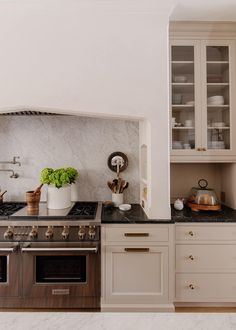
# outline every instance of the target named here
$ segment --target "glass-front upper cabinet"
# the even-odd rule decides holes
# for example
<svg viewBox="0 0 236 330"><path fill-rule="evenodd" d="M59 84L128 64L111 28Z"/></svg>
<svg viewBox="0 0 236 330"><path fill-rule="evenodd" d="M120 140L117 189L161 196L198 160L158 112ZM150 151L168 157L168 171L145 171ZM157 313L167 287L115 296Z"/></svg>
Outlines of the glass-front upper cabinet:
<svg viewBox="0 0 236 330"><path fill-rule="evenodd" d="M229 40L224 41L220 40L171 40L170 53L171 63L170 62L171 97L171 155L176 156L185 157L186 161L194 159L187 156L198 156L200 161L203 159L208 160L217 161L217 155L219 160L224 160L224 156L236 155L235 149L233 124L235 115L232 110L235 73L235 69L233 64L234 42Z"/></svg>
<svg viewBox="0 0 236 330"><path fill-rule="evenodd" d="M208 42L202 42L202 55L204 63L202 75L203 75L205 82L205 92L204 97L206 104L206 112L203 113L203 119L207 124L207 133L204 137L204 142L205 146L211 153L215 153L229 151L232 149L232 139L231 130L232 124L231 119L231 92L232 88L231 83L232 79L231 78L232 71L231 62L231 49L230 45L223 41L212 41Z"/></svg>
<svg viewBox="0 0 236 330"><path fill-rule="evenodd" d="M199 59L199 51L197 47L197 44L191 41L182 41L180 42L176 41L171 44L171 78L170 76L171 84L171 129L172 151L178 154L181 153L193 153L198 143L197 139L196 128L197 115L196 112L196 100L197 92L196 79L198 74L197 71L197 59Z"/></svg>

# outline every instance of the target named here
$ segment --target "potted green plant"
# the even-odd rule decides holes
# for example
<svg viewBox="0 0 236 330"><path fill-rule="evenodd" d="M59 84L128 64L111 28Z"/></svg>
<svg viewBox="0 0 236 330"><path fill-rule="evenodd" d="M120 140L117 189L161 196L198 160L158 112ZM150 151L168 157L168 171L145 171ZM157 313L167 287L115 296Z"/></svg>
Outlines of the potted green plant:
<svg viewBox="0 0 236 330"><path fill-rule="evenodd" d="M46 168L42 170L40 178L41 183L48 185L47 198L47 207L50 209L62 209L67 208L71 206L71 184L74 183L78 176L78 172L75 168L69 167L67 168L60 168L58 169Z"/></svg>

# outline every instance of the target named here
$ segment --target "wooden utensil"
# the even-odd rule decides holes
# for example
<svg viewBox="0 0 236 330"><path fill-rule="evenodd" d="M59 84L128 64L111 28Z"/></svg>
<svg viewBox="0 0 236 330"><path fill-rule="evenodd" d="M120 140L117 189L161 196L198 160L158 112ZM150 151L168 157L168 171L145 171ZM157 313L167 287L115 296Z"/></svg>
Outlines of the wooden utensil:
<svg viewBox="0 0 236 330"><path fill-rule="evenodd" d="M126 189L128 188L129 184L126 180L124 184L122 187L122 192Z"/></svg>
<svg viewBox="0 0 236 330"><path fill-rule="evenodd" d="M4 192L0 194L0 198L3 198L4 194L8 191L7 190L5 191Z"/></svg>
<svg viewBox="0 0 236 330"><path fill-rule="evenodd" d="M34 191L34 194L36 194L42 191L41 190L41 189L43 185L42 183L41 185L37 187Z"/></svg>

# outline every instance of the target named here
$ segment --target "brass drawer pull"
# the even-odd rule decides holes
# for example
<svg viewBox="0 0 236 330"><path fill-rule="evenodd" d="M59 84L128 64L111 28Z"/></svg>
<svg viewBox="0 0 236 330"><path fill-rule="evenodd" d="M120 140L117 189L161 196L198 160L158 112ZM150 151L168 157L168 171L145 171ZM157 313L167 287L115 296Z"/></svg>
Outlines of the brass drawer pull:
<svg viewBox="0 0 236 330"><path fill-rule="evenodd" d="M189 255L189 257L187 257L191 260L194 260L195 259L193 255Z"/></svg>
<svg viewBox="0 0 236 330"><path fill-rule="evenodd" d="M149 235L149 233L124 233L124 236L127 237L148 237Z"/></svg>
<svg viewBox="0 0 236 330"><path fill-rule="evenodd" d="M193 290L195 289L195 286L192 284L190 284L189 287L192 291Z"/></svg>
<svg viewBox="0 0 236 330"><path fill-rule="evenodd" d="M151 250L148 248L124 248L125 252L148 252Z"/></svg>
<svg viewBox="0 0 236 330"><path fill-rule="evenodd" d="M52 289L52 295L69 295L70 294L70 290L68 289Z"/></svg>
<svg viewBox="0 0 236 330"><path fill-rule="evenodd" d="M192 237L194 235L193 231L189 231L188 234L189 235Z"/></svg>

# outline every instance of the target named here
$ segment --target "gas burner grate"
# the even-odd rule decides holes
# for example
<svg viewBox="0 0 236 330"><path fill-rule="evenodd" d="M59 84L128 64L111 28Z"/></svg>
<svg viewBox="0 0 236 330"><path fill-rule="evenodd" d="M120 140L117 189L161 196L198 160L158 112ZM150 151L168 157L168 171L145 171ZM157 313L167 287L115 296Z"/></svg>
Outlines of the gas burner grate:
<svg viewBox="0 0 236 330"><path fill-rule="evenodd" d="M21 209L26 206L26 203L22 202L5 202L0 204L0 217L7 217L13 214Z"/></svg>
<svg viewBox="0 0 236 330"><path fill-rule="evenodd" d="M68 215L70 217L78 219L95 219L98 205L98 202L76 202L75 204L70 211Z"/></svg>

